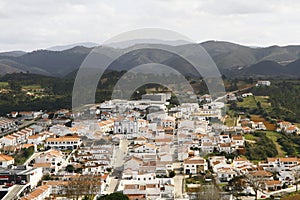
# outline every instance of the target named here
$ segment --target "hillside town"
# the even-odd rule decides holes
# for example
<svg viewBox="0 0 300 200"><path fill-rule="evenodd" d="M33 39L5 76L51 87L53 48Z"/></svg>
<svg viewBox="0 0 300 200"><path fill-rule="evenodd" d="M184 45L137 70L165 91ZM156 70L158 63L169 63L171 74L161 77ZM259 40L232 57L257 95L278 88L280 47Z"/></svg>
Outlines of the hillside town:
<svg viewBox="0 0 300 200"><path fill-rule="evenodd" d="M238 195L242 199L264 198L273 197L284 192L288 193L295 190L300 177L300 159L296 157L269 157L263 161L255 162L246 158L246 144L254 141L247 139L249 134L266 129L265 123L239 117L235 126L225 125L222 111L227 104L213 101L209 94L199 97L199 103L186 103L176 106L170 106L171 93L155 93L142 95L142 100L111 100L95 105L90 105L82 112L74 112L64 109L55 112L33 111L14 111L0 119L1 134L0 175L0 193L2 199L85 199L96 199L104 195L121 192L130 199L193 199L200 195L204 195L209 199L235 199ZM297 126L287 121L278 121L276 131L291 134L300 132ZM256 87L268 87L270 82L257 82ZM253 93L243 93L240 98L248 98ZM237 96L233 93L228 93L224 98L232 98Z"/></svg>

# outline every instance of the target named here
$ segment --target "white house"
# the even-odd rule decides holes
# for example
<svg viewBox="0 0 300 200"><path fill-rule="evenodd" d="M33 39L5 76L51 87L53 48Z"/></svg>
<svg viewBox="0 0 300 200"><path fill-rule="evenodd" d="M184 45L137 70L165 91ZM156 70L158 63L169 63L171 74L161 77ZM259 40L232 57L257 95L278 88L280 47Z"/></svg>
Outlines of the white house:
<svg viewBox="0 0 300 200"><path fill-rule="evenodd" d="M32 144L37 144L35 145L42 144L45 139L45 135L43 134L35 134L37 135L32 135L28 137L28 139L27 143Z"/></svg>
<svg viewBox="0 0 300 200"><path fill-rule="evenodd" d="M49 164L50 164L51 172L57 172L61 167L61 166L64 162L65 161L64 156L61 151L52 149L51 150L46 152L42 153L39 157L35 158L35 164L37 164L36 167L42 167L49 168L49 165L46 164ZM40 164L44 164L46 165L38 165ZM48 170L47 168L46 170Z"/></svg>
<svg viewBox="0 0 300 200"><path fill-rule="evenodd" d="M256 87L263 86L270 86L271 84L271 82L270 81L262 80L261 81L257 81L256 86Z"/></svg>
<svg viewBox="0 0 300 200"><path fill-rule="evenodd" d="M231 140L234 146L244 146L244 137L240 135L232 135L231 138Z"/></svg>
<svg viewBox="0 0 300 200"><path fill-rule="evenodd" d="M193 156L195 157L190 157L184 160L184 173L187 174L197 174L197 173L206 171L208 168L208 166L206 160L204 158L197 156Z"/></svg>
<svg viewBox="0 0 300 200"><path fill-rule="evenodd" d="M7 168L9 166L14 164L14 158L8 155L0 153L0 167L3 168Z"/></svg>
<svg viewBox="0 0 300 200"><path fill-rule="evenodd" d="M136 153L156 153L156 149L157 149L155 145L148 143L144 143L146 144L138 145L137 145L133 147L133 151Z"/></svg>
<svg viewBox="0 0 300 200"><path fill-rule="evenodd" d="M243 93L241 96L244 98L249 97L254 95L251 93Z"/></svg>
<svg viewBox="0 0 300 200"><path fill-rule="evenodd" d="M47 185L43 185L38 187L30 193L20 199L23 200L41 200L45 199L49 197L51 193L51 187Z"/></svg>
<svg viewBox="0 0 300 200"><path fill-rule="evenodd" d="M222 143L218 144L218 145L220 153L221 152L231 153L233 151L231 147L231 143Z"/></svg>
<svg viewBox="0 0 300 200"><path fill-rule="evenodd" d="M124 166L124 170L126 169L139 170L139 169L143 164L143 160L139 158L133 156L133 157L130 158L125 161Z"/></svg>
<svg viewBox="0 0 300 200"><path fill-rule="evenodd" d="M74 149L78 148L81 144L82 142L80 138L81 137L75 136L62 136L64 137L54 138L48 138L47 137L45 146L47 147L61 149Z"/></svg>

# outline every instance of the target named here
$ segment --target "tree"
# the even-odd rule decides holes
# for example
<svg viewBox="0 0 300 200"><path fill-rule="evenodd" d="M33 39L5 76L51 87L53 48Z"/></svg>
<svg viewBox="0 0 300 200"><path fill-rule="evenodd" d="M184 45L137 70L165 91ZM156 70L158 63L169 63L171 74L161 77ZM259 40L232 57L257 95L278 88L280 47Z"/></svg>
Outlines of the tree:
<svg viewBox="0 0 300 200"><path fill-rule="evenodd" d="M261 191L262 193L265 185L265 181L263 177L258 174L261 172L257 171L253 173L250 173L244 176L246 182L253 190L255 194L255 200L259 199L258 198L258 192Z"/></svg>
<svg viewBox="0 0 300 200"><path fill-rule="evenodd" d="M292 173L294 177L294 183L296 186L296 193L298 190L298 185L300 181L300 171L298 170L293 170Z"/></svg>
<svg viewBox="0 0 300 200"><path fill-rule="evenodd" d="M196 199L203 200L220 200L221 198L220 191L218 187L216 186L218 185L213 184L210 184L206 185L201 185L200 189L199 187L199 193L198 191Z"/></svg>
<svg viewBox="0 0 300 200"><path fill-rule="evenodd" d="M66 170L68 172L74 172L75 169L73 165L67 165Z"/></svg>
<svg viewBox="0 0 300 200"><path fill-rule="evenodd" d="M246 182L245 183L245 179L244 176L237 176L233 178L229 181L228 186L228 190L231 192L233 196L238 197L240 193L244 190Z"/></svg>
<svg viewBox="0 0 300 200"><path fill-rule="evenodd" d="M175 177L176 174L175 171L171 171L169 174L170 179L171 178Z"/></svg>
<svg viewBox="0 0 300 200"><path fill-rule="evenodd" d="M80 176L73 178L69 181L69 183L65 188L65 193L68 198L77 200L82 198L90 200L94 199L96 195L99 195L101 191L101 184L102 184L100 176L88 175L80 175Z"/></svg>
<svg viewBox="0 0 300 200"><path fill-rule="evenodd" d="M9 84L10 89L13 91L17 92L21 91L22 87L20 83L15 81L10 81Z"/></svg>
<svg viewBox="0 0 300 200"><path fill-rule="evenodd" d="M118 193L114 193L100 197L97 198L97 200L129 200L128 196L123 194L124 193L116 192Z"/></svg>

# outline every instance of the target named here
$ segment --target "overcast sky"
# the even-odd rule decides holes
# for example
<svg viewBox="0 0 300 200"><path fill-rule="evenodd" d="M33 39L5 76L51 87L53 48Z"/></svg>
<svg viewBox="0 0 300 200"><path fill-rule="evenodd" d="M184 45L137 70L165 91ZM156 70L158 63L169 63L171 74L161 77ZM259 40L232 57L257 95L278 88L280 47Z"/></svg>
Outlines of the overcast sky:
<svg viewBox="0 0 300 200"><path fill-rule="evenodd" d="M47 48L51 46L81 42L95 42L100 44L106 40L120 33L134 29L151 27L169 29L185 35L198 42L209 40L224 40L252 46L259 46L300 44L300 0L190 0L68 0L30 0L22 1L0 0L0 22L1 26L0 35L0 51L17 50L31 51L36 49Z"/></svg>

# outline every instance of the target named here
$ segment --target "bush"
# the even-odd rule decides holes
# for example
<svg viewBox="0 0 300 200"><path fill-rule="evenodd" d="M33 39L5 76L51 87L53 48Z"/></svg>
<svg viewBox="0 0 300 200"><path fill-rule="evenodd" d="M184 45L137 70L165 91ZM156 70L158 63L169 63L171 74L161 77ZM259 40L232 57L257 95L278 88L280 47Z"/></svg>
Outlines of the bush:
<svg viewBox="0 0 300 200"><path fill-rule="evenodd" d="M14 158L15 158L15 162L17 165L21 165L22 164L33 155L34 151L34 147L32 146L30 147L25 149L21 149L21 151L16 154Z"/></svg>
<svg viewBox="0 0 300 200"><path fill-rule="evenodd" d="M176 174L175 171L171 171L169 174L170 179L171 178L175 177Z"/></svg>
<svg viewBox="0 0 300 200"><path fill-rule="evenodd" d="M128 196L123 194L124 193L122 193L116 192L118 193L114 193L100 197L97 198L97 200L129 200Z"/></svg>
<svg viewBox="0 0 300 200"><path fill-rule="evenodd" d="M74 172L75 169L73 165L67 165L66 170L68 172Z"/></svg>

